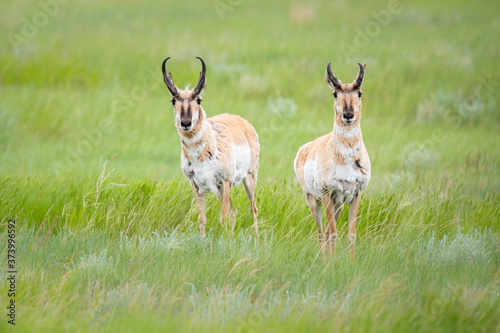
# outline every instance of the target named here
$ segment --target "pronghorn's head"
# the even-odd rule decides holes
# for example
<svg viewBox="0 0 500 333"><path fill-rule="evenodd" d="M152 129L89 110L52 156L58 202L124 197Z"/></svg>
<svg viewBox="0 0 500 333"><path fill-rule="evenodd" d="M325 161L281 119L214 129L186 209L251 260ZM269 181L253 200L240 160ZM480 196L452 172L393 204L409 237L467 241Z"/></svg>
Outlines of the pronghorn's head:
<svg viewBox="0 0 500 333"><path fill-rule="evenodd" d="M200 105L201 103L201 96L206 86L206 66L202 58L198 57L202 64L202 70L200 73L200 77L197 86L192 90L187 89L185 90L179 90L173 81L170 72L167 74L165 67L166 61L171 58L169 57L163 60L162 69L164 80L168 90L172 97L172 103L174 107L176 126L183 132L189 133L197 124L201 117L202 110Z"/></svg>
<svg viewBox="0 0 500 333"><path fill-rule="evenodd" d="M364 77L364 71L366 64L362 65L358 63L360 68L356 78L351 84L344 84L333 75L331 69L331 61L327 66L325 77L328 86L333 90L333 94L335 98L334 108L335 110L335 121L338 126L350 126L359 124L361 113L361 106L362 108L361 97L362 93L361 88Z"/></svg>

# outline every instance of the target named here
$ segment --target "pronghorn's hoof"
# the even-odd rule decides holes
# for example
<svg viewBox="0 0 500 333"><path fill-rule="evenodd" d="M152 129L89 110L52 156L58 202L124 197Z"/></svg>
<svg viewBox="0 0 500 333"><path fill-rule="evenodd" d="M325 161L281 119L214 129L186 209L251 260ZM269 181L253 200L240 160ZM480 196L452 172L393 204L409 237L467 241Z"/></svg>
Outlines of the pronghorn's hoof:
<svg viewBox="0 0 500 333"><path fill-rule="evenodd" d="M333 255L335 251L335 243L328 243L328 253L331 255Z"/></svg>
<svg viewBox="0 0 500 333"><path fill-rule="evenodd" d="M326 260L326 243L322 243L324 244L320 244L320 252L322 257L325 262Z"/></svg>
<svg viewBox="0 0 500 333"><path fill-rule="evenodd" d="M253 227L254 227L255 236L258 237L259 235L258 225L257 222L255 222Z"/></svg>
<svg viewBox="0 0 500 333"><path fill-rule="evenodd" d="M355 252L354 243L350 243L350 255L351 259L354 259L355 257Z"/></svg>

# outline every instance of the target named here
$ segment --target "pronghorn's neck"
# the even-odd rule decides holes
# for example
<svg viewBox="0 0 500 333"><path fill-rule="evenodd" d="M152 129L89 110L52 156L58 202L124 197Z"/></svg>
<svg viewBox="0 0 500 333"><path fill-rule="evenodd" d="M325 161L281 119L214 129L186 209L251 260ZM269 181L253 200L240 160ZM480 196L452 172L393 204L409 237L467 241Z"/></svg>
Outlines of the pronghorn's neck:
<svg viewBox="0 0 500 333"><path fill-rule="evenodd" d="M330 139L331 153L337 164L342 165L352 164L359 151L363 144L359 121L351 126L339 126L336 122Z"/></svg>
<svg viewBox="0 0 500 333"><path fill-rule="evenodd" d="M355 144L360 141L362 141L362 137L360 123L361 122L357 121L353 125L349 126L340 126L335 122L333 130L332 140L353 146L350 144Z"/></svg>
<svg viewBox="0 0 500 333"><path fill-rule="evenodd" d="M202 162L212 157L216 153L217 147L215 134L210 124L206 119L206 115L203 109L200 108L200 115L197 123L193 129L189 133L184 132L178 128L183 154L191 163Z"/></svg>

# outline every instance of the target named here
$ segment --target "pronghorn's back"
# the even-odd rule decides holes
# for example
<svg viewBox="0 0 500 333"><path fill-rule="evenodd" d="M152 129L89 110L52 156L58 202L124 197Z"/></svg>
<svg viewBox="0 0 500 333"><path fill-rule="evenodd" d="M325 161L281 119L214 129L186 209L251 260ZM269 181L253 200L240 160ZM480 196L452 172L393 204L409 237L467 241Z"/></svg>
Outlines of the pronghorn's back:
<svg viewBox="0 0 500 333"><path fill-rule="evenodd" d="M243 118L237 115L233 115L225 113L214 116L207 119L216 129L218 128L217 124L223 126L231 135L230 141L237 147L244 147L248 146L250 153L250 159L249 172L256 174L258 169L260 147L257 133L251 124ZM219 136L218 141L224 140L224 136Z"/></svg>
<svg viewBox="0 0 500 333"><path fill-rule="evenodd" d="M226 179L230 180L233 185L238 185L247 178L248 174L252 175L256 182L258 173L260 148L257 134L251 124L240 116L228 114L220 114L207 119L216 135L218 154L217 159L218 163L224 171Z"/></svg>

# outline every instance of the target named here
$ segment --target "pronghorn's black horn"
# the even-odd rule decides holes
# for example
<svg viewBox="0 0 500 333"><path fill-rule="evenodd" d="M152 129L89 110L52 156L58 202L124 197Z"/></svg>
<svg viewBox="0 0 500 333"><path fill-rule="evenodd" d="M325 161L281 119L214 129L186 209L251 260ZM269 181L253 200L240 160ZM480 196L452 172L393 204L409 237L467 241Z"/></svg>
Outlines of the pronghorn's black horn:
<svg viewBox="0 0 500 333"><path fill-rule="evenodd" d="M206 66L202 58L200 57L196 57L201 61L202 65L202 70L200 73L200 77L197 85L194 89L193 91L195 95L200 95L205 87L206 83Z"/></svg>
<svg viewBox="0 0 500 333"><path fill-rule="evenodd" d="M170 72L167 74L165 66L166 66L166 62L171 58L169 57L168 57L163 61L162 65L162 69L164 81L168 89L172 96L174 96L174 97L178 95L178 90L173 81Z"/></svg>
<svg viewBox="0 0 500 333"><path fill-rule="evenodd" d="M365 69L366 63L363 65L360 63L358 63L360 69L354 82L353 90L354 89L360 89L363 82Z"/></svg>
<svg viewBox="0 0 500 333"><path fill-rule="evenodd" d="M336 77L333 74L331 70L331 62L329 62L327 66L326 72L325 75L325 79L327 83L333 85L333 87L337 89L341 89L340 83Z"/></svg>

